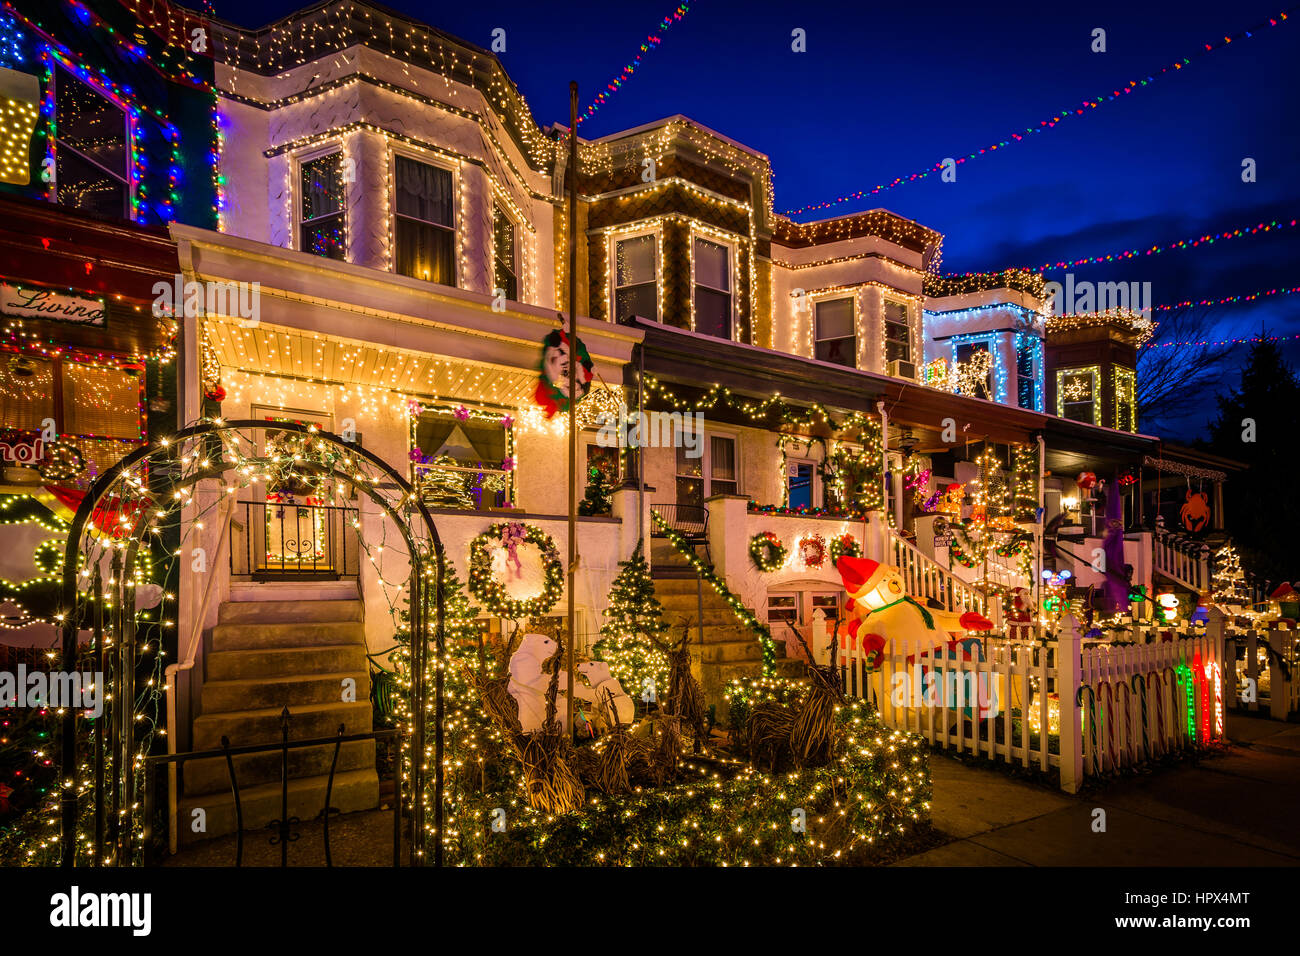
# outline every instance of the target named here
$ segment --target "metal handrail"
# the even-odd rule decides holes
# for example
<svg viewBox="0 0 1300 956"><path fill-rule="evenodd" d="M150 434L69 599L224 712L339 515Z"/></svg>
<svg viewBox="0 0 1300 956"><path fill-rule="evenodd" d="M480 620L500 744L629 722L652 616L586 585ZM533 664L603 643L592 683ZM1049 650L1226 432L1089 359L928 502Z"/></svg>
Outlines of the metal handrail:
<svg viewBox="0 0 1300 956"><path fill-rule="evenodd" d="M290 750L331 745L335 747L327 782L325 806L322 811L324 848L327 866L332 866L329 839L330 797L332 793L339 750L344 743L402 737L405 733L397 728L385 728L364 733L345 734L342 723L336 735L295 741L288 740L288 721L291 716L286 707L282 715L282 739L277 743L230 746L228 738L223 736L221 748L183 753L145 756L145 807L143 844L147 855L152 844L149 830L152 825L154 794L152 767L166 763L174 775L177 768L192 760L223 758L226 762L236 811L236 866L242 866L243 842L242 808L233 757L275 751L281 751L282 814L280 818L271 824L278 832L271 842L281 846L282 866L287 865L287 843L296 841L297 836L289 834L289 826L299 820L287 816L288 754ZM400 766L394 774L393 866L400 866L402 785ZM173 819L169 842L173 854L178 836Z"/></svg>

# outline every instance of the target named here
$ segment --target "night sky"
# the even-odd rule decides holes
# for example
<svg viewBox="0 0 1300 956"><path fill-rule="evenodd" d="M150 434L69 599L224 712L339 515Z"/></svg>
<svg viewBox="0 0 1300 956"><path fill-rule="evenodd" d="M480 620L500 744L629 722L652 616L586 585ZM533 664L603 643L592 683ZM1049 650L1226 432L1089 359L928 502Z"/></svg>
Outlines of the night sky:
<svg viewBox="0 0 1300 956"><path fill-rule="evenodd" d="M884 9L848 9L846 4L693 0L688 15L670 28L614 98L581 127L584 136L599 136L680 113L770 156L778 211L827 200L926 168L948 156L963 156L1090 99L1157 73L1155 82L1033 137L959 166L955 184L935 176L795 219L807 220L882 206L945 233L943 271L987 270L1095 255L1300 215L1300 135L1294 97L1300 86L1300 7L1286 21L1198 58L1197 51L1279 15L1289 0L1244 0L1238 3L896 4ZM639 44L673 8L672 0L620 0L616 2L440 4L390 0L390 7L486 48L496 26L507 30L503 62L542 125L568 119L568 80L577 79L583 106L634 57ZM1156 305L1300 285L1299 228L1119 263L1074 267L1076 281L1150 281ZM1300 335L1300 295L1211 310L1216 338L1259 333ZM217 16L245 26L258 26L303 6L292 0L213 0ZM1207 394L1198 413L1165 428L1195 439L1215 407ZM1242 183L1240 167L1245 156L1257 160L1257 182ZM807 53L791 52L791 30L806 30ZM1105 28L1107 53L1092 53L1092 30ZM1193 63L1176 73L1158 71L1186 55ZM1285 348L1293 364L1300 358L1300 340ZM1234 348L1229 363L1244 359L1248 346Z"/></svg>

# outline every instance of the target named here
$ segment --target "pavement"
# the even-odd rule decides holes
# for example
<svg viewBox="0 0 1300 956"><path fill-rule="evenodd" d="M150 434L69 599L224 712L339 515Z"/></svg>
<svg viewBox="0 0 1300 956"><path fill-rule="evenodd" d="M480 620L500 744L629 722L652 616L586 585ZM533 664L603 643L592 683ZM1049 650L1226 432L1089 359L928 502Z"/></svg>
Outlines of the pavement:
<svg viewBox="0 0 1300 956"><path fill-rule="evenodd" d="M950 842L895 863L902 866L1290 866L1300 865L1300 819L1296 798L1300 791L1300 725L1229 714L1226 731L1233 745L1225 752L1190 763L1108 781L1086 793L1070 795L1044 785L1015 779L997 770L969 766L937 752L930 757L934 791L932 810L934 828L951 838Z"/></svg>

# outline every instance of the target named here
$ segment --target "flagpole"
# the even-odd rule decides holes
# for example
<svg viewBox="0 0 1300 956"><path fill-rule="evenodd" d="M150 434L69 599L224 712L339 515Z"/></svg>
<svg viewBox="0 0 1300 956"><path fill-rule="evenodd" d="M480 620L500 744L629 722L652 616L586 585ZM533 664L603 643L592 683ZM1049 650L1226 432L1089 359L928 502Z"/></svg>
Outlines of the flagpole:
<svg viewBox="0 0 1300 956"><path fill-rule="evenodd" d="M578 84L571 80L570 90L568 233L569 249L568 367L569 371L568 392L569 482L567 611L568 645L566 649L566 725L571 736L574 732L573 715L576 621L575 590L578 554L576 531L577 491L576 369L578 359L578 343L576 321L577 257L578 244L576 207L577 187L577 160L578 156L576 130L578 103Z"/></svg>

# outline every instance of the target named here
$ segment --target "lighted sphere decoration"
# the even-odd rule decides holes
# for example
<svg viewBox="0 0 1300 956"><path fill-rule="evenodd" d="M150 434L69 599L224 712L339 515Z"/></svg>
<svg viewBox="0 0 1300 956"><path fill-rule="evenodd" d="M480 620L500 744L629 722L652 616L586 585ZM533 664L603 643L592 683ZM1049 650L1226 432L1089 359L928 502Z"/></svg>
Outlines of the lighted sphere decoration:
<svg viewBox="0 0 1300 956"><path fill-rule="evenodd" d="M545 614L556 604L562 594L564 574L558 550L552 538L539 528L517 522L502 522L492 526L470 542L468 587L487 610L498 616L516 619Z"/></svg>
<svg viewBox="0 0 1300 956"><path fill-rule="evenodd" d="M1081 489L1090 490L1096 486L1097 480L1095 473L1085 471L1080 473L1076 479L1076 483Z"/></svg>

